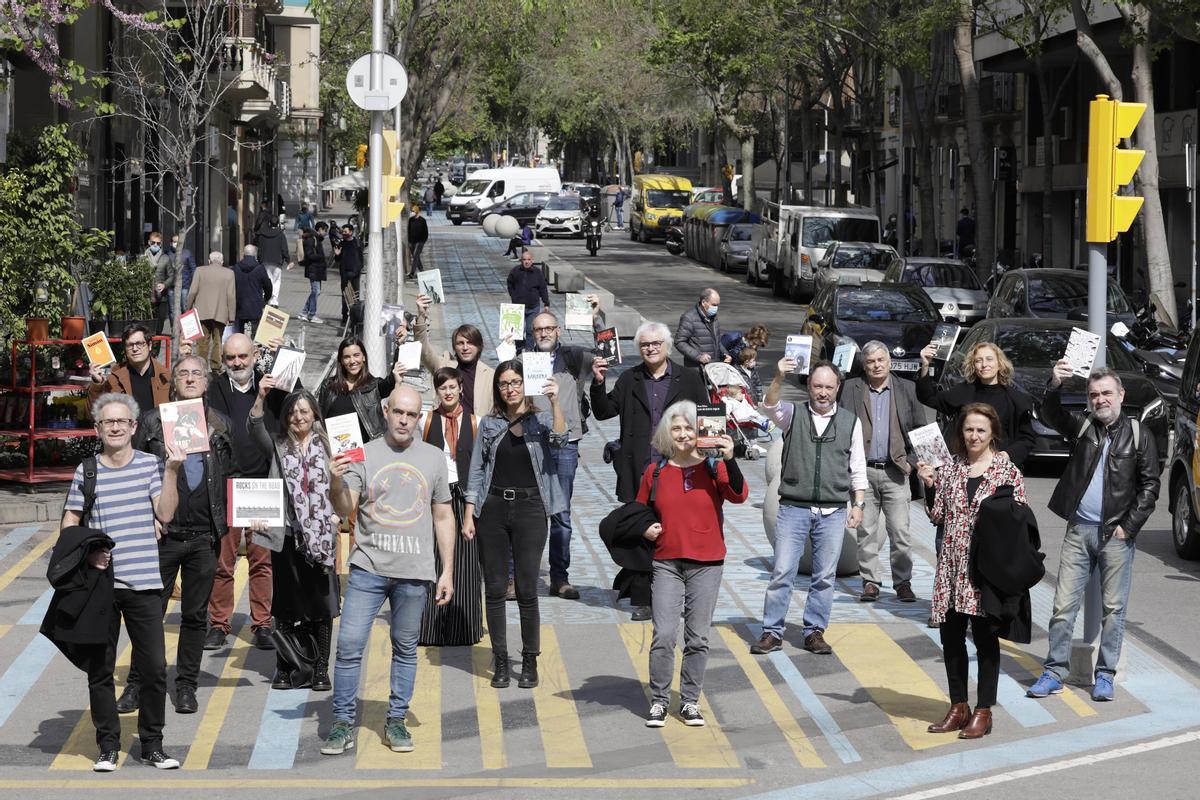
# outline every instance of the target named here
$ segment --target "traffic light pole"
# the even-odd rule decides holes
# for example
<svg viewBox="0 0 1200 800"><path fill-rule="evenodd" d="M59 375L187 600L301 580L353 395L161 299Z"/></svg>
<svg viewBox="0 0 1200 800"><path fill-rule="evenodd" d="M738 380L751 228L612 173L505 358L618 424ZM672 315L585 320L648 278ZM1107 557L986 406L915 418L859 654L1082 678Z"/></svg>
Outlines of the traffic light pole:
<svg viewBox="0 0 1200 800"><path fill-rule="evenodd" d="M368 208L370 237L367 252L366 279L361 296L363 311L363 339L367 351L368 363L374 366L375 377L384 377L389 371L381 327L381 305L383 301L383 254L384 246L382 226L383 212L383 163L385 156L383 111L370 111ZM384 0L372 0L372 45L370 65L370 87L373 92L384 92L383 66L384 44Z"/></svg>

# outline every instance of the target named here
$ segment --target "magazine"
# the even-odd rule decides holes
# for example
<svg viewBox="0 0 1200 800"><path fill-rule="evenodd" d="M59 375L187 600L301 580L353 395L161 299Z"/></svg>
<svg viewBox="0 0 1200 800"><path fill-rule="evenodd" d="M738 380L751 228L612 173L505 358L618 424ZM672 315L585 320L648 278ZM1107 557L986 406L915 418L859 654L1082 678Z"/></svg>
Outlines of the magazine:
<svg viewBox="0 0 1200 800"><path fill-rule="evenodd" d="M952 323L940 323L935 328L929 344L937 348L933 358L938 361L944 362L948 360L953 350L962 327Z"/></svg>
<svg viewBox="0 0 1200 800"><path fill-rule="evenodd" d="M855 356L858 350L857 345L853 342L843 342L836 347L834 352L832 361L835 366L842 372L844 376L849 374L854 364Z"/></svg>
<svg viewBox="0 0 1200 800"><path fill-rule="evenodd" d="M204 402L202 398L160 404L159 409L162 426L164 442L173 444L187 454L208 452L210 448L205 413Z"/></svg>
<svg viewBox="0 0 1200 800"><path fill-rule="evenodd" d="M357 413L352 413L326 418L325 423L326 430L334 456L343 455L349 456L352 462L363 461L365 456L363 448L363 439Z"/></svg>
<svg viewBox="0 0 1200 800"><path fill-rule="evenodd" d="M935 422L921 427L910 430L908 434L909 439L918 461L934 468L939 467L949 462L951 458L940 428Z"/></svg>
<svg viewBox="0 0 1200 800"><path fill-rule="evenodd" d="M1083 329L1075 327L1072 331L1066 349L1064 357L1070 364L1073 374L1080 377L1088 377L1093 369L1100 342L1100 336Z"/></svg>
<svg viewBox="0 0 1200 800"><path fill-rule="evenodd" d="M180 315L179 320L182 339L186 341L194 341L204 337L204 330L199 317L198 313L194 308Z"/></svg>
<svg viewBox="0 0 1200 800"><path fill-rule="evenodd" d="M813 337L809 335L793 334L786 336L785 351L785 357L794 360L796 364L794 374L807 375L809 370L813 345Z"/></svg>
<svg viewBox="0 0 1200 800"><path fill-rule="evenodd" d="M234 527L248 527L256 521L261 521L272 527L280 527L284 525L284 479L256 478L229 478L227 482L227 524Z"/></svg>
<svg viewBox="0 0 1200 800"><path fill-rule="evenodd" d="M91 366L107 367L116 363L116 358L105 333L101 331L87 337L82 340L86 356Z"/></svg>
<svg viewBox="0 0 1200 800"><path fill-rule="evenodd" d="M399 344L396 349L396 355L393 363L399 362L404 365L406 372L418 372L421 368L421 361L422 343L417 341Z"/></svg>
<svg viewBox="0 0 1200 800"><path fill-rule="evenodd" d="M445 297L443 289L441 272L440 269L432 269L419 272L417 275L418 293L428 296L434 304L441 304L445 303Z"/></svg>
<svg viewBox="0 0 1200 800"><path fill-rule="evenodd" d="M710 450L719 449L722 445L721 437L725 436L727 432L727 411L724 403L712 404L697 404L697 450Z"/></svg>
<svg viewBox="0 0 1200 800"><path fill-rule="evenodd" d="M304 351L285 346L279 348L275 355L275 360L270 373L276 380L276 388L287 393L292 392L301 372L306 355Z"/></svg>
<svg viewBox="0 0 1200 800"><path fill-rule="evenodd" d="M265 346L269 346L272 339L277 338L282 339L288 322L290 318L289 314L275 307L267 306L264 310L256 333L254 337L254 341Z"/></svg>
<svg viewBox="0 0 1200 800"><path fill-rule="evenodd" d="M593 330L593 319L592 310L585 294L581 293L566 293L566 304L565 325L567 330L574 331L589 332Z"/></svg>
<svg viewBox="0 0 1200 800"><path fill-rule="evenodd" d="M502 341L507 340L524 340L525 310L524 305L518 304L502 303L500 307L498 338Z"/></svg>
<svg viewBox="0 0 1200 800"><path fill-rule="evenodd" d="M522 354L521 358L524 386L524 392L526 396L541 396L543 392L543 387L553 374L553 353L527 351Z"/></svg>
<svg viewBox="0 0 1200 800"><path fill-rule="evenodd" d="M622 359L619 342L619 337L615 327L597 331L594 336L595 346L598 355L605 358L609 366L622 363Z"/></svg>

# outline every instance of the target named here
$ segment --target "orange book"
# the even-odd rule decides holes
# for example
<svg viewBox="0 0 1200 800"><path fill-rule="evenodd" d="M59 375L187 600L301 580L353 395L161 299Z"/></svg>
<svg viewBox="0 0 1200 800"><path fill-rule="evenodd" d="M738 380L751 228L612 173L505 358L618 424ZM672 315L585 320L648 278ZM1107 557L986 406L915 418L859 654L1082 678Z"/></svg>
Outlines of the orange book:
<svg viewBox="0 0 1200 800"><path fill-rule="evenodd" d="M93 366L105 367L116 363L115 355L104 332L97 332L81 340L89 363Z"/></svg>

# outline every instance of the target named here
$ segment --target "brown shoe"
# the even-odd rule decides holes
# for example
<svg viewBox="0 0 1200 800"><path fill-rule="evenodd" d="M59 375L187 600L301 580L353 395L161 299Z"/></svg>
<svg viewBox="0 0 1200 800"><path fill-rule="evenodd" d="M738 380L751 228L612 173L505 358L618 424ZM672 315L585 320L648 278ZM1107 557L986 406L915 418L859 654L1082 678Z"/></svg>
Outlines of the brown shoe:
<svg viewBox="0 0 1200 800"><path fill-rule="evenodd" d="M927 731L931 733L949 733L961 730L968 722L971 716L971 710L968 703L957 703L951 705L942 721L928 726Z"/></svg>
<svg viewBox="0 0 1200 800"><path fill-rule="evenodd" d="M804 649L815 654L826 655L832 654L832 648L824 639L821 631L817 630L805 637L804 644Z"/></svg>
<svg viewBox="0 0 1200 800"><path fill-rule="evenodd" d="M873 602L879 599L880 593L880 589L877 584L869 582L864 582L862 591L860 595L860 602Z"/></svg>
<svg viewBox="0 0 1200 800"><path fill-rule="evenodd" d="M960 732L957 738L964 739L979 739L992 732L992 712L990 708L976 708L966 726Z"/></svg>
<svg viewBox="0 0 1200 800"><path fill-rule="evenodd" d="M580 598L580 592L568 582L557 584L552 584L550 590L551 596L556 596L563 599L575 600Z"/></svg>
<svg viewBox="0 0 1200 800"><path fill-rule="evenodd" d="M750 652L753 654L765 654L782 649L782 639L764 631L759 641L750 646Z"/></svg>
<svg viewBox="0 0 1200 800"><path fill-rule="evenodd" d="M912 590L910 583L906 581L899 584L895 587L895 591L897 599L902 602L911 603L916 602L918 598Z"/></svg>

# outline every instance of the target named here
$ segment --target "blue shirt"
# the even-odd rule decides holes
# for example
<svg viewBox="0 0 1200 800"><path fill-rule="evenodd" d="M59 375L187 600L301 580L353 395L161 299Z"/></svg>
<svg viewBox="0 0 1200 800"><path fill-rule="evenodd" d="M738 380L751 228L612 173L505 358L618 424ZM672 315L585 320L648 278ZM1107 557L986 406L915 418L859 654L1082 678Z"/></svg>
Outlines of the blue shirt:
<svg viewBox="0 0 1200 800"><path fill-rule="evenodd" d="M867 446L867 461L890 461L890 423L891 411L890 378L889 383L884 385L879 391L867 384L872 427L872 434L871 439Z"/></svg>
<svg viewBox="0 0 1200 800"><path fill-rule="evenodd" d="M1099 460L1074 516L1074 522L1089 525L1100 525L1102 521L1102 505L1104 494L1104 475L1111 439L1105 431L1103 445Z"/></svg>

